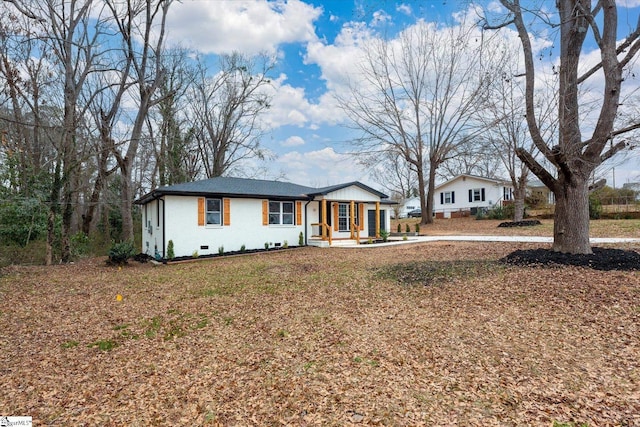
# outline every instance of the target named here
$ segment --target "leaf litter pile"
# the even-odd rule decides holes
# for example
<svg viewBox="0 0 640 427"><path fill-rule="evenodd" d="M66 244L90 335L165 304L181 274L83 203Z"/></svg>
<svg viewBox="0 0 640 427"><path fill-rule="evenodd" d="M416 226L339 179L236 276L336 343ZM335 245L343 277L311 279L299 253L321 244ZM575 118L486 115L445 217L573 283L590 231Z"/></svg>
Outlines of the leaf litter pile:
<svg viewBox="0 0 640 427"><path fill-rule="evenodd" d="M121 269L105 266L102 259L55 267L9 267L0 274L0 376L3 388L0 414L33 416L34 425L256 425L395 425L399 426L464 425L538 425L639 426L640 420L640 277L637 271L604 271L572 266L548 269L506 265L497 261L515 250L536 249L534 244L446 242L363 249L304 249L157 267L133 262Z"/></svg>

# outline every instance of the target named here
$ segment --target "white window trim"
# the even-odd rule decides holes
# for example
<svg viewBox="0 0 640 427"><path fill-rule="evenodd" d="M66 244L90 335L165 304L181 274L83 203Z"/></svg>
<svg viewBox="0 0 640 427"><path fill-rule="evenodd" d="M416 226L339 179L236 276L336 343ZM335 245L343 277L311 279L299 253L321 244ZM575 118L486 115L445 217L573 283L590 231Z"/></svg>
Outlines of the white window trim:
<svg viewBox="0 0 640 427"><path fill-rule="evenodd" d="M443 204L445 205L449 204L453 204L452 199L453 201L452 193L453 195L453 191L446 191L444 192L443 193Z"/></svg>
<svg viewBox="0 0 640 427"><path fill-rule="evenodd" d="M271 227L292 228L296 227L296 205L294 201L283 201L269 200L267 205L268 207L267 217L269 223L267 224ZM283 221L284 215L285 215L283 207L284 204L292 204L292 210L291 214L292 218L292 222L289 224L284 224ZM272 216L271 205L273 203L278 203L279 207L279 212L277 213L279 216L279 223L271 223L271 214ZM277 212L273 212L274 215Z"/></svg>
<svg viewBox="0 0 640 427"><path fill-rule="evenodd" d="M223 211L224 207L222 198L205 198L205 228L223 228L223 215L224 215ZM208 200L216 200L219 202L220 210L218 211L208 211ZM209 212L219 212L219 223L208 223L208 216Z"/></svg>

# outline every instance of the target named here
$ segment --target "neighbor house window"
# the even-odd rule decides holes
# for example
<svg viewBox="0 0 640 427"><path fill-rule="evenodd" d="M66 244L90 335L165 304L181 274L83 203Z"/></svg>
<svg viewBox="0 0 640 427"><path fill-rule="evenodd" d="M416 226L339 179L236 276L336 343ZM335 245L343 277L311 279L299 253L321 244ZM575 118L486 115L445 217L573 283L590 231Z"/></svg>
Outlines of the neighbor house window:
<svg viewBox="0 0 640 427"><path fill-rule="evenodd" d="M294 206L293 202L287 202L269 201L269 225L294 225Z"/></svg>
<svg viewBox="0 0 640 427"><path fill-rule="evenodd" d="M222 211L222 206L221 199L206 199L206 225L221 225Z"/></svg>
<svg viewBox="0 0 640 427"><path fill-rule="evenodd" d="M485 189L483 188L477 188L475 189L469 189L469 202L476 202L485 201Z"/></svg>
<svg viewBox="0 0 640 427"><path fill-rule="evenodd" d="M452 192L445 192L441 193L441 204L451 204L455 203L455 192L451 191Z"/></svg>
<svg viewBox="0 0 640 427"><path fill-rule="evenodd" d="M512 189L508 187L503 187L503 200L508 201L512 200Z"/></svg>

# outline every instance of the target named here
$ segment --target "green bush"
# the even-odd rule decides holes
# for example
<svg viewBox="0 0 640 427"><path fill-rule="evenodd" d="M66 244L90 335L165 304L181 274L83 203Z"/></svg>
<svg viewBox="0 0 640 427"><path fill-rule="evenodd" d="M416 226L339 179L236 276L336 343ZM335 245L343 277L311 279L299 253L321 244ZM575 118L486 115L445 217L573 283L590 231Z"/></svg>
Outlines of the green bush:
<svg viewBox="0 0 640 427"><path fill-rule="evenodd" d="M380 230L379 233L380 237L382 238L383 242L386 242L388 239L390 233L386 230Z"/></svg>
<svg viewBox="0 0 640 427"><path fill-rule="evenodd" d="M0 241L7 243L14 243L24 248L29 242L45 237L47 229L47 210L45 205L36 199L31 198L27 199L23 199L4 201L0 204Z"/></svg>
<svg viewBox="0 0 640 427"><path fill-rule="evenodd" d="M410 226L407 222L405 225L405 232L409 233L410 231Z"/></svg>
<svg viewBox="0 0 640 427"><path fill-rule="evenodd" d="M300 232L299 235L299 246L303 246L304 244L304 237L303 232Z"/></svg>
<svg viewBox="0 0 640 427"><path fill-rule="evenodd" d="M175 252L173 239L168 241L167 250L167 259L171 260L175 258Z"/></svg>
<svg viewBox="0 0 640 427"><path fill-rule="evenodd" d="M590 219L599 219L602 214L602 204L600 198L594 193L589 194L589 215Z"/></svg>
<svg viewBox="0 0 640 427"><path fill-rule="evenodd" d="M220 246L219 248L218 246L218 253L219 255L223 255L224 253L224 246Z"/></svg>
<svg viewBox="0 0 640 427"><path fill-rule="evenodd" d="M90 244L91 243L89 237L82 232L78 232L70 237L71 258L77 259L82 256L89 255L91 251Z"/></svg>
<svg viewBox="0 0 640 427"><path fill-rule="evenodd" d="M401 231L401 225L399 222L397 225L397 232L400 233Z"/></svg>
<svg viewBox="0 0 640 427"><path fill-rule="evenodd" d="M124 241L126 242L115 243L111 248L109 252L109 260L111 264L119 265L126 264L128 259L135 254L135 249L132 242L128 241Z"/></svg>
<svg viewBox="0 0 640 427"><path fill-rule="evenodd" d="M419 233L420 231L420 224L418 223L415 224L415 229L416 233Z"/></svg>
<svg viewBox="0 0 640 427"><path fill-rule="evenodd" d="M240 248L240 252L244 253L246 250L246 245L244 244L242 244Z"/></svg>

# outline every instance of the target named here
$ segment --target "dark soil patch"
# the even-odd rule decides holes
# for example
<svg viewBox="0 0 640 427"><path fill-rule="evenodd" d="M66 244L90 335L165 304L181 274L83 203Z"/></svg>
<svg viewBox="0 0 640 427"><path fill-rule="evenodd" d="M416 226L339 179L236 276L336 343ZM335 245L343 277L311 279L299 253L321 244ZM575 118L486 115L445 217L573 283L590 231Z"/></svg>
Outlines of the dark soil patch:
<svg viewBox="0 0 640 427"><path fill-rule="evenodd" d="M591 268L596 270L609 271L613 270L630 271L640 270L640 253L634 251L608 248L599 248L593 248L593 254L586 255L580 254L567 254L545 249L517 250L508 255L500 260L503 263L520 266L532 266L537 267L567 265Z"/></svg>
<svg viewBox="0 0 640 427"><path fill-rule="evenodd" d="M519 221L503 222L498 225L498 227L525 227L532 226L541 225L541 222L538 220L522 220L524 221Z"/></svg>

